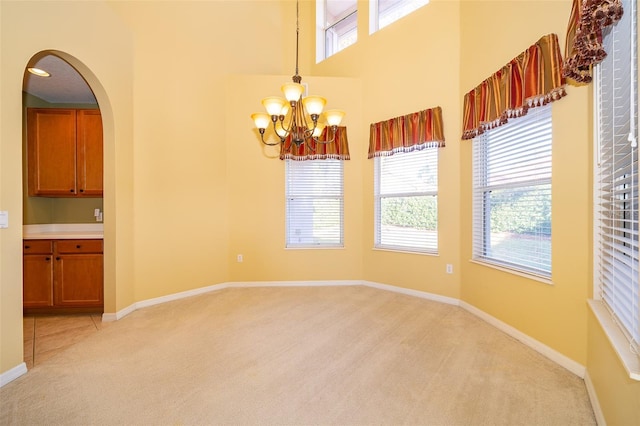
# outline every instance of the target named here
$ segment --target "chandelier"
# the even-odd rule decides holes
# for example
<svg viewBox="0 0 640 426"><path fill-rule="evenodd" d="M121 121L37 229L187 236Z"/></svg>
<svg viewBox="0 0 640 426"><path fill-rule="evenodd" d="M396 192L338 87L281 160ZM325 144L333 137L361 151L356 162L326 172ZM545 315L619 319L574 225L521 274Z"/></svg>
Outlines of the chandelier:
<svg viewBox="0 0 640 426"><path fill-rule="evenodd" d="M292 78L293 82L282 85L281 89L284 94L284 98L275 96L271 96L263 99L262 103L267 113L255 113L251 115L265 145L273 146L283 144L289 136L298 148L304 142L312 150L311 140L317 143L329 143L334 141L338 126L346 113L341 110L329 110L322 112L327 100L320 96L303 96L305 88L301 83L302 78L298 73L299 18L299 1L296 1L296 53L295 74ZM272 142L265 140L265 133L270 121L272 123L273 131L280 140ZM326 133L325 140L319 139L327 125L330 129Z"/></svg>

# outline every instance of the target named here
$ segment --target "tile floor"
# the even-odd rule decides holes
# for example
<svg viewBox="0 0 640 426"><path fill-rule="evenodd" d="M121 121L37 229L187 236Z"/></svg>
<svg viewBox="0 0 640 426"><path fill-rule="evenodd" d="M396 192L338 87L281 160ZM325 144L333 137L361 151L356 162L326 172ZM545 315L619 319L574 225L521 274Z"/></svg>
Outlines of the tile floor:
<svg viewBox="0 0 640 426"><path fill-rule="evenodd" d="M101 321L101 314L85 314L79 315L23 316L24 360L28 369L44 362L59 352L97 332L107 325Z"/></svg>

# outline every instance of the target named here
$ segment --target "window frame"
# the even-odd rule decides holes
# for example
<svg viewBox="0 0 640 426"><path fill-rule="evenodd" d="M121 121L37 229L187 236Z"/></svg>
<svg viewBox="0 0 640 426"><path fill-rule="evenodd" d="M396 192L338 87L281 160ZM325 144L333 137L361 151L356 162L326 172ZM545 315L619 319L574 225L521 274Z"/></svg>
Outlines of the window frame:
<svg viewBox="0 0 640 426"><path fill-rule="evenodd" d="M485 264L536 279L550 284L552 272L551 240L552 232L552 220L551 216L552 202L552 103L529 110L525 116L514 119L503 125L486 131L473 139L472 155L473 237L473 261ZM492 254L492 207L489 196L498 196L498 190L508 194L515 194L518 190L538 196L535 191L544 195L548 191L549 203L548 209L549 221L548 238L544 238L544 229L534 234L538 243L537 252L549 255L534 258L538 265L547 260L549 266L547 270L526 259L518 259L517 252L511 249L505 249L501 255ZM528 161L529 150L523 150L519 135L525 135L527 142L533 138L540 139L546 147L543 152L530 159L542 159L548 172L546 177L536 177L534 173L522 173L522 164ZM503 176L497 172L492 175L488 171L487 150L493 136L493 144L512 144L509 153L515 153L519 156L509 157L511 161L505 159L503 166L510 166L501 170ZM533 129L537 124L541 124L545 134L523 133ZM508 163L516 160L511 166ZM492 185L491 180L497 181Z"/></svg>
<svg viewBox="0 0 640 426"><path fill-rule="evenodd" d="M608 54L603 61L594 67L594 107L593 216L593 299L588 301L590 307L630 378L640 382L640 317L640 262L638 250L638 175L638 107L640 103L638 96L639 77L638 72L637 29L637 2L625 0L623 20L631 18L629 25L631 33L623 33L612 42L611 37L615 37L626 28L622 22L603 31L603 43ZM616 112L620 104L623 110L630 111L627 123L620 123L614 119L607 122L608 117L625 119ZM616 50L619 45L628 49L630 62L622 62L625 58ZM620 75L631 75L629 86L620 86ZM629 148L630 159L628 164L618 159ZM629 193L636 202L632 207L631 212L627 212ZM615 103L630 93L628 105ZM627 306L631 305L631 324L624 313ZM630 269L629 280L616 278L624 274L626 269ZM636 299L628 299L627 288L632 298L635 287ZM608 140L603 139L604 133L612 138ZM611 99L602 97L602 94L611 95ZM628 128L628 135L625 139L624 131ZM633 318L634 303L636 318ZM626 170L632 170L628 176ZM604 72L610 73L605 78Z"/></svg>
<svg viewBox="0 0 640 426"><path fill-rule="evenodd" d="M385 23L381 25L380 5L379 4L380 0L369 0L369 33L370 35L386 27L421 8L429 4L429 0L393 0L394 4L385 10L386 15L392 15L394 11L398 11L396 18L390 18L389 22ZM421 3L423 4L410 5L411 2ZM403 12L402 9L406 7L408 9Z"/></svg>
<svg viewBox="0 0 640 426"><path fill-rule="evenodd" d="M418 150L414 150L409 152L397 152L390 156L374 157L374 248L378 249L426 254L438 254L439 247L438 220L438 189L439 147L429 147ZM431 246L426 246L394 244L387 244L382 242L383 240L382 218L383 210L382 204L384 199L401 198L417 198L420 197L435 197L435 244ZM397 161L402 158L406 158L410 156L427 155L432 153L434 153L435 159L426 158L425 165L435 165L435 190L414 191L414 192L390 192L380 193L383 186L382 162L393 158Z"/></svg>
<svg viewBox="0 0 640 426"><path fill-rule="evenodd" d="M316 64L332 56L357 42L358 34L358 2L354 0L354 5L350 7L335 17L331 23L328 22L327 0L316 0ZM349 33L355 33L355 37L352 42L340 48L340 41L344 39ZM338 28L348 22L344 31Z"/></svg>
<svg viewBox="0 0 640 426"><path fill-rule="evenodd" d="M344 248L344 160L323 159L299 161L286 159L285 164L285 249L309 249ZM295 204L291 204L293 200L309 200L313 201L326 200L337 200L339 207L337 212L339 225L337 239L334 234L332 242L323 242L313 243L308 241L300 242L294 241L295 235L293 224L310 225L306 222L307 216L302 216L298 222L292 214L295 209ZM299 188L294 189L291 185L293 168L297 168L296 172L300 172L301 168L312 164L321 166L326 169L330 165L338 165L339 169L336 175L341 184L328 188L330 192L340 189L337 193L325 193L321 188L319 193ZM323 176L306 172L305 184L314 183L320 187L327 182L322 180ZM309 229L301 228L303 232L314 232L313 221ZM308 214L308 211L299 210L300 214ZM310 183L308 179L313 179Z"/></svg>

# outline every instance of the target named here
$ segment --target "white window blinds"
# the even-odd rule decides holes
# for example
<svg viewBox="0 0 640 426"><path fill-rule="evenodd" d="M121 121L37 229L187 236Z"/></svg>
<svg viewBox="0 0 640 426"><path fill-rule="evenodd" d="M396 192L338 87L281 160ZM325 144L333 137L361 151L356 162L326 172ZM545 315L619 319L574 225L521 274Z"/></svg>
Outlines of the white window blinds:
<svg viewBox="0 0 640 426"><path fill-rule="evenodd" d="M390 156L375 157L375 247L396 250L428 252L436 253L438 248L437 216L438 166L438 148L429 148L418 151L406 152L398 152Z"/></svg>
<svg viewBox="0 0 640 426"><path fill-rule="evenodd" d="M529 110L526 116L510 120L507 124L488 130L473 140L473 253L474 259L498 264L502 266L546 277L551 276L551 175L552 133L551 104Z"/></svg>
<svg viewBox="0 0 640 426"><path fill-rule="evenodd" d="M343 161L337 160L319 160L301 161L285 160L286 186L286 246L290 248L317 247L343 247Z"/></svg>
<svg viewBox="0 0 640 426"><path fill-rule="evenodd" d="M597 140L595 158L595 269L596 288L598 295L613 314L627 336L637 345L640 340L640 320L638 266L639 262L638 247L638 187L637 110L638 104L637 75L637 7L635 1L624 0L623 4L624 14L620 22L604 31L604 47L608 55L596 68L596 110Z"/></svg>

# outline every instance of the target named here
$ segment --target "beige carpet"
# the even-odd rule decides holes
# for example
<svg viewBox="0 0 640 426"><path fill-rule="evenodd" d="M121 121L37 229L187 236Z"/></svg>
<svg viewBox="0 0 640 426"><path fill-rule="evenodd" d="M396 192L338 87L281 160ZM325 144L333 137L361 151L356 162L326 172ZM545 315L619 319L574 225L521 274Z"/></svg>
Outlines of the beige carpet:
<svg viewBox="0 0 640 426"><path fill-rule="evenodd" d="M227 424L309 425L594 425L595 421L583 380L460 308L362 286L341 287L281 287L229 289L138 310L38 366L0 390L0 425L204 425Z"/></svg>

